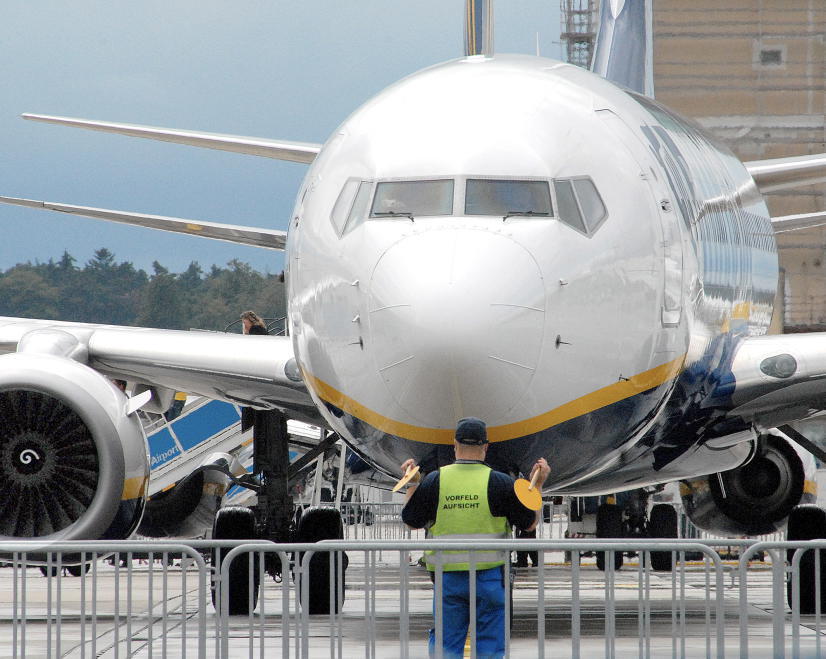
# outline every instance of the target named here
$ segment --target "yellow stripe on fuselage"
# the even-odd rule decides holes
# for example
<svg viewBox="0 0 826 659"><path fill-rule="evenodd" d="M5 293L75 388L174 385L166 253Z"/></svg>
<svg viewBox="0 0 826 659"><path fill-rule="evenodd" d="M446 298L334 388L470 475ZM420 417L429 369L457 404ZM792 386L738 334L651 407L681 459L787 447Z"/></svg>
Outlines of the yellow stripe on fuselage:
<svg viewBox="0 0 826 659"><path fill-rule="evenodd" d="M492 442L509 440L538 432L657 387L673 379L680 371L685 359L684 355L672 361L602 388L535 417L510 424L488 427L488 439ZM386 433L415 441L434 444L452 444L454 439L454 429L427 428L397 421L384 416L368 408L305 371L303 371L305 383L324 401Z"/></svg>

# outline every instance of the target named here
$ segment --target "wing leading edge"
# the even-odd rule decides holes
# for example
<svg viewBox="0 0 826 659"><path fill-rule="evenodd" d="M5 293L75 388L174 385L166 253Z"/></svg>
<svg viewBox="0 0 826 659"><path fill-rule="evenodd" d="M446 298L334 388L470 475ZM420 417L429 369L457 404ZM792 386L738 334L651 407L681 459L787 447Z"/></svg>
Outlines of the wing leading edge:
<svg viewBox="0 0 826 659"><path fill-rule="evenodd" d="M285 249L287 235L285 231L196 220L120 211L11 197L0 196L0 203L4 203L46 210L55 211L78 216L150 228L169 232L180 233L234 243L279 250Z"/></svg>
<svg viewBox="0 0 826 659"><path fill-rule="evenodd" d="M107 377L128 380L148 386L190 393L233 403L283 410L289 417L319 425L324 423L305 386L294 359L291 339L279 336L247 336L214 332L170 330L0 317L0 353L54 353L54 336L71 337L75 343L69 358L81 361Z"/></svg>
<svg viewBox="0 0 826 659"><path fill-rule="evenodd" d="M314 143L283 141L261 138L229 135L199 131L172 129L158 127L75 118L26 113L21 116L28 120L50 123L161 141L259 156L308 164L312 162L321 149L321 145Z"/></svg>

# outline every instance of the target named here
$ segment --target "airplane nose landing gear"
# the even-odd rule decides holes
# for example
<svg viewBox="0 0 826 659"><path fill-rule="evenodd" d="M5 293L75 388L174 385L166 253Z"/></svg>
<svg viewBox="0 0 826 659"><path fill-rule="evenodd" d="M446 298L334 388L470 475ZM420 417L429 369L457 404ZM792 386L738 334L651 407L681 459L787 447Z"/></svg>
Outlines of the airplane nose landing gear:
<svg viewBox="0 0 826 659"><path fill-rule="evenodd" d="M257 492L258 501L254 508L229 507L218 510L213 529L213 539L260 539L286 544L292 540L293 502L289 492L290 479L302 466L335 443L336 436L323 439L312 453L307 454L291 467L289 457L289 438L285 416L277 411L255 410L253 434L254 442L253 475L239 483ZM260 578L258 557L253 555L252 563L249 556L239 556L230 568L228 588L228 614L250 614L257 604ZM295 542L315 542L322 539L343 539L343 526L339 511L331 508L318 508L305 511L297 526ZM326 552L317 552L307 565L307 579L310 592L310 613L329 613L330 561ZM336 592L342 595L333 603L337 612L343 602L344 572L347 567L347 556L343 555L341 568L336 555L333 583ZM282 565L278 555L268 552L265 556L265 571L275 579L288 577L288 568ZM229 549L213 550L213 566L217 566ZM218 609L217 593L213 588L213 603ZM253 572L250 592L250 568Z"/></svg>

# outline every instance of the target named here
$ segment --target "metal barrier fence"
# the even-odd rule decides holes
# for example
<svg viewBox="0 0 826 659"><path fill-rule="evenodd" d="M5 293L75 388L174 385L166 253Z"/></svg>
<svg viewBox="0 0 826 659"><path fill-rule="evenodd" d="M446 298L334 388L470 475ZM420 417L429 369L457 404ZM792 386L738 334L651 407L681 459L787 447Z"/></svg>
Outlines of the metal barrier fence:
<svg viewBox="0 0 826 659"><path fill-rule="evenodd" d="M417 559L424 550L470 549L472 556L484 551L538 551L538 566L526 569L503 568L508 592L505 603L508 656L517 657L663 656L742 657L820 656L826 578L821 581L821 551L826 562L826 540L788 543L726 540L720 542L577 540L513 540L468 544L403 539L396 541L325 541L316 545L195 541L186 543L116 542L44 544L0 542L0 656L139 657L427 657L427 630L435 624L439 657L442 611L439 597L433 607L433 591L443 588L439 570L434 585ZM548 560L566 553L605 552L605 573L590 558L564 565ZM736 545L741 548L739 561L723 561L717 549ZM286 567L279 582L266 574L274 556ZM80 562L89 566L72 577L63 572ZM614 553L625 553L623 569L614 570ZM476 629L471 623L469 656L473 657ZM653 565L674 564L670 571L654 571ZM319 602L326 614L312 613ZM240 605L244 614L228 615Z"/></svg>

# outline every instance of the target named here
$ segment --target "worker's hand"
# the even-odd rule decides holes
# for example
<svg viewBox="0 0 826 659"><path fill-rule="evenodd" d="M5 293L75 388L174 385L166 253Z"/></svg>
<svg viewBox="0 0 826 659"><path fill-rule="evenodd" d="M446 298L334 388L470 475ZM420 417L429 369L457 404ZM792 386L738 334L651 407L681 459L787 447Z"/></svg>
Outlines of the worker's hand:
<svg viewBox="0 0 826 659"><path fill-rule="evenodd" d="M537 479L537 487L542 487L550 472L550 468L545 458L539 458L534 465L531 472L531 481L538 470L539 471L539 475Z"/></svg>
<svg viewBox="0 0 826 659"><path fill-rule="evenodd" d="M403 476L407 474L409 470L417 466L416 462L412 457L404 462L401 466L401 471ZM418 483L421 479L421 475L422 474L418 473L408 482L413 483Z"/></svg>

